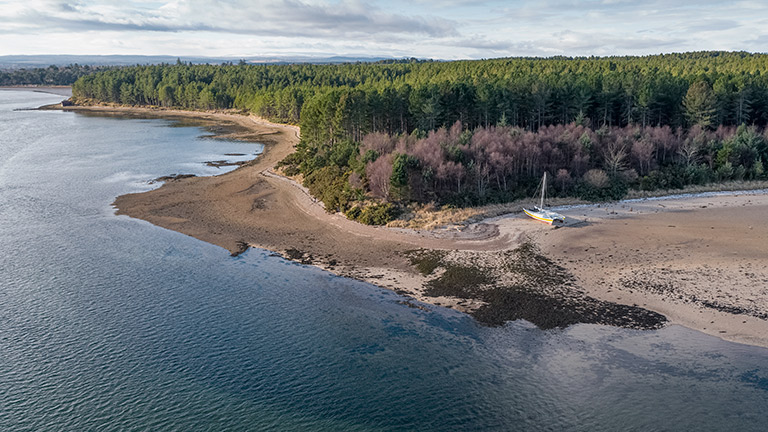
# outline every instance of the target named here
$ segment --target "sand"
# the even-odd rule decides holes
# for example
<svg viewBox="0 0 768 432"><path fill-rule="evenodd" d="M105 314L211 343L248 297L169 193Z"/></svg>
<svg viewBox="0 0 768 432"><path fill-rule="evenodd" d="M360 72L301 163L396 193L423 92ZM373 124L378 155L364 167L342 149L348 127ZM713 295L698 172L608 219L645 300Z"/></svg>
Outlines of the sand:
<svg viewBox="0 0 768 432"><path fill-rule="evenodd" d="M729 340L768 347L768 218L768 190L699 197L676 197L660 200L645 200L570 209L564 212L583 223L574 227L536 233L534 239L552 259L563 264L593 296L607 301L638 305L663 314L672 322Z"/></svg>
<svg viewBox="0 0 768 432"><path fill-rule="evenodd" d="M485 301L479 296L430 296L426 284L446 274L447 264L427 276L417 271L408 252L421 248L445 251L452 264L471 262L508 284L515 284L515 275L505 273L507 252L532 241L545 260L571 274L575 282L564 295L600 305L629 305L660 313L673 322L729 340L768 347L768 230L764 221L768 213L768 196L765 192L701 197L680 197L568 208L562 209L569 222L557 230L515 213L459 228L425 231L365 226L348 220L340 214L329 214L301 185L272 171L276 163L292 151L299 138L298 127L273 124L256 117L226 113L205 113L110 107L76 107L71 109L105 114L150 116L201 121L206 125L227 125L221 133L229 138L250 139L265 143L265 151L258 159L221 176L173 180L152 191L118 197L114 203L118 214L131 216L220 246L235 254L250 246L267 249L307 264L316 265L340 275L357 278L396 291L411 299L473 313L484 307ZM612 322L601 319L583 322Z"/></svg>

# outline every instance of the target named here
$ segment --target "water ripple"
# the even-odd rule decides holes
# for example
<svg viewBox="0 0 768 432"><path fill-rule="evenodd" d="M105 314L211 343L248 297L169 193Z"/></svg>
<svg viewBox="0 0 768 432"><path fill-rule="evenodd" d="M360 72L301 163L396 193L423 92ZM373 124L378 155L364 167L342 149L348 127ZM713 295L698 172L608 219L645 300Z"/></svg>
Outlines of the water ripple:
<svg viewBox="0 0 768 432"><path fill-rule="evenodd" d="M116 195L146 189L144 180L198 166L200 175L211 172L199 162L224 153L253 153L241 144L199 139L199 129L158 127L168 122L79 116L71 113L12 112L8 107L48 102L51 96L0 92L0 350L0 431L142 431L299 430L326 431L439 430L762 430L768 398L768 351L724 342L680 327L644 332L589 326L544 332L523 321L489 329L454 311L431 307L427 310L405 308L396 294L282 260L255 249L233 259L223 250L185 236L112 214L110 204Z"/></svg>

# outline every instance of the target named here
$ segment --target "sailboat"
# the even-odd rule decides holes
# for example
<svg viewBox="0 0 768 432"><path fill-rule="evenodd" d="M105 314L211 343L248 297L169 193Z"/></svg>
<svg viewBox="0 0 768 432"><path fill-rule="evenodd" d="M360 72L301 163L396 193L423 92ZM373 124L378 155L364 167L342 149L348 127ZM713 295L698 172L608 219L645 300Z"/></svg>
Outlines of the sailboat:
<svg viewBox="0 0 768 432"><path fill-rule="evenodd" d="M523 208L525 214L534 219L551 225L556 222L559 223L565 223L565 218L558 213L544 209L544 201L545 197L547 176L545 171L542 181L540 204L539 206L534 206L534 210L530 210Z"/></svg>

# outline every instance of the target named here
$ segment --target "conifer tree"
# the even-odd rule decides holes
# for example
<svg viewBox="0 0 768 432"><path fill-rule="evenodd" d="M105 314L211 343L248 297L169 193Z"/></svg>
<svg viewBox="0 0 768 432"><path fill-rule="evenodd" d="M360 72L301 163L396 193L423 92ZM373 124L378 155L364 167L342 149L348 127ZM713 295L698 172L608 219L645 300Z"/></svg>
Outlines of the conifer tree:
<svg viewBox="0 0 768 432"><path fill-rule="evenodd" d="M683 101L685 109L685 114L690 126L700 126L704 128L710 128L715 125L716 105L716 99L711 87L706 81L698 81L690 86Z"/></svg>

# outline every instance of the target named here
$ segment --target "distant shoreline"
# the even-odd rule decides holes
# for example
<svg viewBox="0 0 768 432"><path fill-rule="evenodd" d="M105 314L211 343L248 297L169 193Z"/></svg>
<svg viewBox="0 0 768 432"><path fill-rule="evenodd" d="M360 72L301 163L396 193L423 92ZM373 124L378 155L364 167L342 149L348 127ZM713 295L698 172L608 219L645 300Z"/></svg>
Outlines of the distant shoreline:
<svg viewBox="0 0 768 432"><path fill-rule="evenodd" d="M381 286L420 301L468 312L483 322L498 324L506 319L525 318L545 328L579 322L591 322L637 328L656 328L665 323L648 310L661 313L672 322L730 340L768 347L768 319L758 316L760 310L768 312L768 293L761 293L768 274L762 267L768 260L768 232L756 223L762 214L768 214L768 196L759 195L677 198L637 202L630 210L624 202L574 208L569 226L556 230L512 214L489 219L457 231L420 231L364 226L336 214L328 214L300 185L271 171L275 163L293 151L299 136L298 127L271 123L253 116L143 108L96 106L63 109L107 115L132 115L200 121L209 126L226 126L226 137L264 142L264 155L233 171L219 176L173 180L152 191L118 197L114 203L118 214L141 219L226 248L235 255L252 246L278 252L287 258ZM536 282L537 274L514 272L524 263L546 264L540 272L562 274L563 280ZM685 247L704 239L720 248L719 255L742 251L738 262L727 261L721 266L704 243L694 249ZM742 220L727 216L733 207L756 219L749 231L739 231ZM497 275L474 285L473 268ZM569 322L558 315L578 311ZM731 237L724 240L710 234L722 231ZM671 225L688 227L671 235ZM676 284L665 291L666 279ZM616 313L633 318L621 321ZM521 289L519 280L530 280ZM742 287L727 285L736 280Z"/></svg>
<svg viewBox="0 0 768 432"><path fill-rule="evenodd" d="M0 90L13 90L30 91L53 94L66 97L71 97L72 93L71 86L49 86L27 85L18 85L14 86L0 86Z"/></svg>

